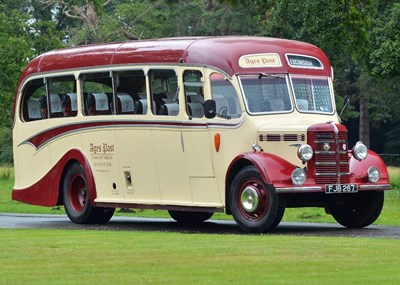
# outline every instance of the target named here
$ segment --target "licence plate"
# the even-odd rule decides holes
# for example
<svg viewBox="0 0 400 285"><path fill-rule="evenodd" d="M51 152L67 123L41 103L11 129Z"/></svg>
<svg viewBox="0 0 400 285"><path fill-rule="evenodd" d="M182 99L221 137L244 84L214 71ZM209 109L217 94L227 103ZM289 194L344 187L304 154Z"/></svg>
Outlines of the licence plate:
<svg viewBox="0 0 400 285"><path fill-rule="evenodd" d="M335 184L331 185L326 185L325 188L325 193L354 193L358 192L358 189L356 184Z"/></svg>

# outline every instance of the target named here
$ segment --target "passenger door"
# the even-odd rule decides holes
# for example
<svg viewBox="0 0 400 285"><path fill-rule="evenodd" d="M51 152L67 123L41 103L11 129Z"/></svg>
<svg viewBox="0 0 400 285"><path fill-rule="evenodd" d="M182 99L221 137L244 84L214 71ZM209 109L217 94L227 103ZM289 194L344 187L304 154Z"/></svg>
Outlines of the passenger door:
<svg viewBox="0 0 400 285"><path fill-rule="evenodd" d="M184 100L186 103L185 109L187 118L186 122L187 126L182 129L182 145L185 155L188 174L193 197L193 204L198 205L216 207L220 206L221 202L221 198L214 173L212 148L213 146L213 141L210 137L207 120L204 115L205 90L207 89L205 77L204 78L205 71L202 67L198 69L190 69L184 70L181 77L182 81Z"/></svg>

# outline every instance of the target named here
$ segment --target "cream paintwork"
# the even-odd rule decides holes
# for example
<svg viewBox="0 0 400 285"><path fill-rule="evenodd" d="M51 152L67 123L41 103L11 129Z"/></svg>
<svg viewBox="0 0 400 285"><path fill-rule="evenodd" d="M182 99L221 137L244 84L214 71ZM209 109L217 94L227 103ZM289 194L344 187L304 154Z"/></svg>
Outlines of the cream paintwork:
<svg viewBox="0 0 400 285"><path fill-rule="evenodd" d="M50 119L31 123L23 123L17 122L14 128L14 138L20 143L47 128L70 123L111 120L115 122L131 120L155 123L150 127L140 126L124 126L112 128L94 128L63 135L45 145L37 152L31 145L23 144L14 149L17 171L15 189L28 187L44 176L69 149L78 148L84 152L91 166L97 191L95 202L130 204L192 206L207 207L225 207L225 178L229 165L236 156L244 152L252 151L252 143L260 143L265 150L280 156L295 164L301 164L296 154L297 149L288 145L299 142L262 143L258 141L258 134L306 133L306 128L311 124L329 121L338 122L337 115L300 114L295 109L292 113L256 116L249 116L246 112L237 78L228 78L237 91L242 112L242 117L227 120L223 118L208 119L204 118L188 120L184 104L179 104L179 116L154 116L149 109L146 115L121 115L93 116L89 117L81 115L71 118ZM188 123L209 123L211 127L169 127L157 126L157 122ZM207 79L215 70L197 67L175 67L181 87L182 83L181 76L184 70L200 70ZM95 154L91 149L93 145L102 148L104 143L114 148L112 152ZM209 81L204 79L204 100L211 99L211 90ZM222 138L218 153L214 145L214 136L218 132ZM185 102L184 90L180 87L179 102ZM150 68L167 68L167 66L143 67L145 75ZM79 112L83 107L81 96L78 96ZM131 185L126 177L128 173L131 177ZM118 70L132 68L119 66ZM92 71L102 71L110 69L102 68ZM150 84L147 79L147 91ZM76 78L80 75L75 71ZM223 123L223 128L217 125ZM78 91L80 87L78 79Z"/></svg>
<svg viewBox="0 0 400 285"><path fill-rule="evenodd" d="M36 122L22 123L16 122L13 132L14 157L15 177L15 184L14 188L18 189L22 189L30 186L37 182L42 177L47 174L47 173L51 167L51 159L49 146L45 146L37 150L34 146L25 141L37 133L48 128L49 120L34 121ZM39 161L40 163L40 167L36 166Z"/></svg>
<svg viewBox="0 0 400 285"><path fill-rule="evenodd" d="M307 129L310 125L332 121L337 123L338 121L336 114L332 115L319 115L299 113L297 110L289 114L269 115L267 124L263 124L260 121L257 138L261 135L265 134L273 135L294 134L299 135L304 134L306 140L290 141L268 142L264 141L262 142L258 140L258 143L262 148L266 152L279 155L279 156L295 165L300 166L302 165L297 155L298 147L295 145L301 144L305 144L307 140ZM286 122L294 122L290 124Z"/></svg>

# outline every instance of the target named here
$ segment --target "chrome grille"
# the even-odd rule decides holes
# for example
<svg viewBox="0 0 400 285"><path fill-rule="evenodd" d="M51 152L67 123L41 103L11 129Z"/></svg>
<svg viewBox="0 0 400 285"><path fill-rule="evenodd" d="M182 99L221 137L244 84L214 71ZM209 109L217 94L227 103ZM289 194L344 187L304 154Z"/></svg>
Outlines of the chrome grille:
<svg viewBox="0 0 400 285"><path fill-rule="evenodd" d="M349 169L349 160L347 150L347 133L341 132L337 135L333 132L315 132L314 136L315 164L316 178L316 183L321 184L346 184L350 182Z"/></svg>

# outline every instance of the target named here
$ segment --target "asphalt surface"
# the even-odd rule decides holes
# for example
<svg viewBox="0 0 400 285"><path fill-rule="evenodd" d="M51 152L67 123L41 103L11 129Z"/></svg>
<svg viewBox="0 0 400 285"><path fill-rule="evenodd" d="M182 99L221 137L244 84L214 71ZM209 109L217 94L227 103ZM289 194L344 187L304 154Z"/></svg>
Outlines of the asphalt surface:
<svg viewBox="0 0 400 285"><path fill-rule="evenodd" d="M159 231L170 232L220 234L245 234L235 223L231 221L211 220L196 226L184 226L177 223L171 219L128 217L120 217L114 216L109 223L102 225L80 225L72 223L66 215L43 215L21 214L0 214L0 228L18 229L22 228L39 229L60 229L83 230L122 231ZM373 225L362 229L347 229L338 224L310 223L289 223L283 222L271 234L306 236L355 237L379 238L400 239L400 227L388 226L377 226Z"/></svg>

